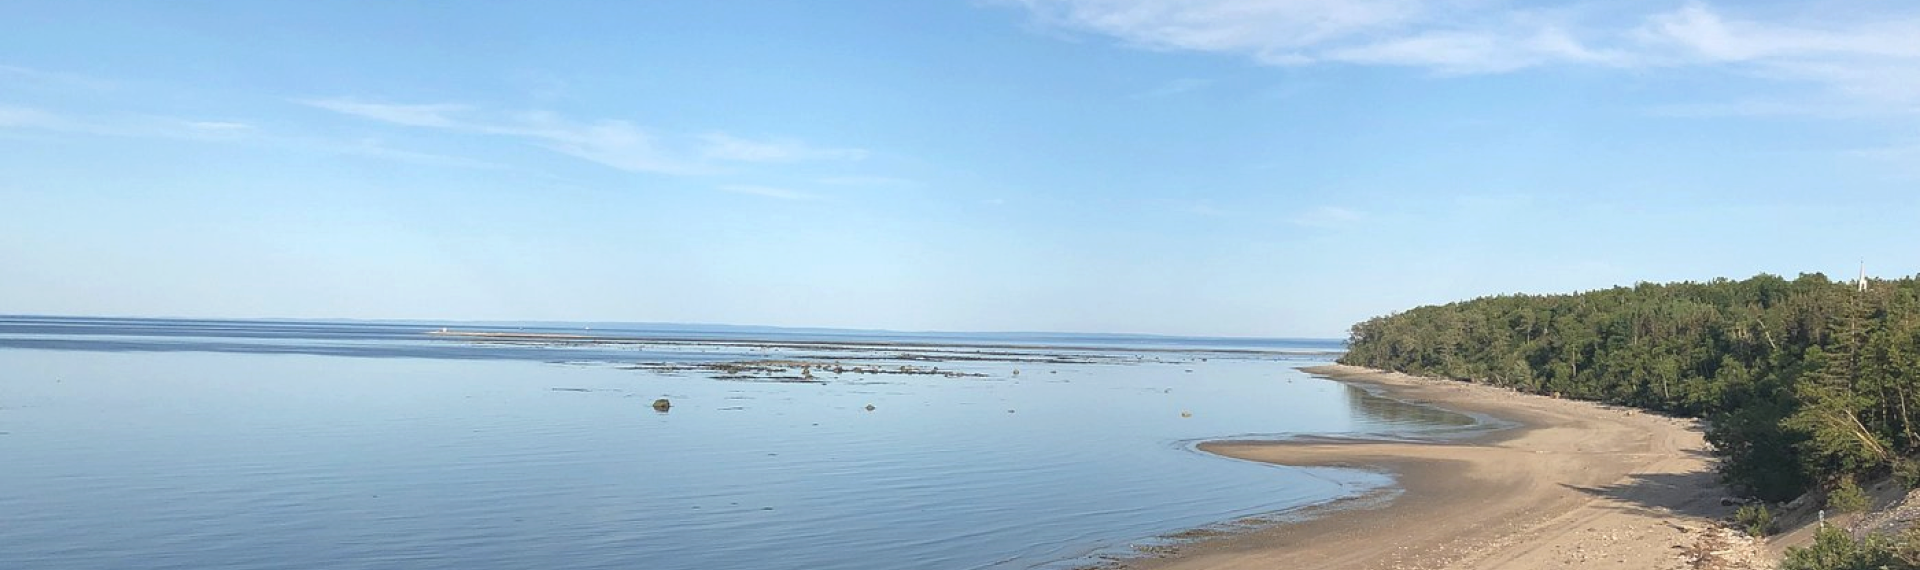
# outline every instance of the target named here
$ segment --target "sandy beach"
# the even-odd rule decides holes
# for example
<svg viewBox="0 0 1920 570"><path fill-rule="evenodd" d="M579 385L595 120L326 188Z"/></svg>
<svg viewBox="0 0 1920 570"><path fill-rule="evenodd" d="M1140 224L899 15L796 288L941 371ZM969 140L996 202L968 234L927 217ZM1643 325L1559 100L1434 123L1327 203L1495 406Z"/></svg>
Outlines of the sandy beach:
<svg viewBox="0 0 1920 570"><path fill-rule="evenodd" d="M1720 502L1730 494L1718 485L1699 423L1597 404L1521 394L1498 388L1341 366L1305 369L1346 382L1373 387L1394 398L1497 417L1518 425L1464 441L1421 443L1318 439L1284 442L1211 442L1200 448L1224 456L1293 466L1336 466L1393 473L1403 492L1389 501L1359 502L1310 520L1184 545L1168 556L1128 561L1128 569L1336 569L1757 568L1753 542L1715 523L1733 510Z"/></svg>

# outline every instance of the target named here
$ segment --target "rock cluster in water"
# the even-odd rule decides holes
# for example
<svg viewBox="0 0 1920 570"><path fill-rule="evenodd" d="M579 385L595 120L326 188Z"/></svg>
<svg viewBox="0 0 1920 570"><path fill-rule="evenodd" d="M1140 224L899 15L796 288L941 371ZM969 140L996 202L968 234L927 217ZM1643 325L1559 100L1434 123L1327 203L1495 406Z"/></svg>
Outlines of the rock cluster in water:
<svg viewBox="0 0 1920 570"><path fill-rule="evenodd" d="M985 377L983 373L944 370L938 367L925 367L909 365L883 366L878 364L848 365L837 362L826 363L791 360L756 360L751 361L702 363L660 362L639 363L627 368L665 373L702 372L715 379L726 380L825 384L827 380L822 376L830 373L836 377L843 374L900 375L934 375L952 378L966 378Z"/></svg>

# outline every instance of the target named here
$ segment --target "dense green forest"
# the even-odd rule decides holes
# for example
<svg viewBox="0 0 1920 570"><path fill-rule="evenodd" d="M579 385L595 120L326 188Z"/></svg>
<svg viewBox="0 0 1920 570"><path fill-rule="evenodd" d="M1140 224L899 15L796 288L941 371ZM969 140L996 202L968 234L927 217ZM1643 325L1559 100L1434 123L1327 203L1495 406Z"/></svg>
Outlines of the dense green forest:
<svg viewBox="0 0 1920 570"><path fill-rule="evenodd" d="M1506 386L1523 391L1608 402L1709 419L1709 438L1723 458L1722 471L1729 481L1769 500L1787 500L1816 484L1833 484L1860 476L1899 474L1912 483L1920 480L1913 458L1920 450L1920 284L1916 278L1837 283L1820 274L1804 274L1792 280L1765 274L1741 281L1721 279L1705 283L1644 284L1568 295L1509 295L1420 308L1355 324L1342 363Z"/></svg>

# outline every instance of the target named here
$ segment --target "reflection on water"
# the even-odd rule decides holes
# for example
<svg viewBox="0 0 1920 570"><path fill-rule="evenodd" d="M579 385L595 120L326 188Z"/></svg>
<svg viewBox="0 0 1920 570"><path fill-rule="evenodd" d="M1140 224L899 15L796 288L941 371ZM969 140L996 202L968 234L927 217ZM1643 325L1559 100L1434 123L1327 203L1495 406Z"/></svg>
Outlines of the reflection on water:
<svg viewBox="0 0 1920 570"><path fill-rule="evenodd" d="M1319 502L1384 483L1378 475L1283 468L1198 455L1187 442L1238 434L1351 433L1460 426L1462 418L1376 397L1298 372L1298 356L1109 350L1089 362L939 362L966 376L838 374L815 368L816 383L743 382L639 370L594 348L542 348L565 366L517 359L473 359L477 351L527 349L453 343L448 358L399 357L382 347L405 344L408 355L434 355L434 344L376 338L389 332L329 324L320 340L276 330L269 344L290 349L235 353L222 349L239 341L206 329L118 330L99 324L92 337L181 344L166 351L0 348L0 514L0 568L378 569L646 568L652 570L712 569L1023 568L1052 565L1185 528ZM74 340L57 332L13 332L13 347ZM867 355L872 365L934 365L893 360L890 352ZM314 347L366 343L352 358ZM668 414L651 409L659 397L672 400Z"/></svg>
<svg viewBox="0 0 1920 570"><path fill-rule="evenodd" d="M1482 421L1469 415L1380 396L1365 388L1349 384L1342 384L1347 403L1361 423L1370 426L1366 431L1381 433L1401 433L1414 432L1425 433L1454 431L1446 428L1471 428L1482 425Z"/></svg>

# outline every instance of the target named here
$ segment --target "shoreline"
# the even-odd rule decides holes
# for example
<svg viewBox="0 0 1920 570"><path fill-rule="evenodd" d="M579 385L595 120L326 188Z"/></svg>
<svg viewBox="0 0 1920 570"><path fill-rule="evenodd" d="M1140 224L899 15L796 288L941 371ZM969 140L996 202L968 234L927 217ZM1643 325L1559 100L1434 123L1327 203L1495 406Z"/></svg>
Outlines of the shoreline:
<svg viewBox="0 0 1920 570"><path fill-rule="evenodd" d="M1232 458L1291 466L1349 468L1390 474L1401 492L1390 501L1331 508L1310 519L1178 545L1152 556L1119 561L1119 567L1140 570L1270 568L1310 569L1419 568L1527 569L1548 567L1635 568L1752 567L1760 557L1753 541L1717 523L1735 508L1720 503L1731 494L1719 485L1699 422L1600 404L1524 394L1494 387L1337 365L1301 368L1310 374L1361 386L1407 402L1498 419L1511 425L1462 438L1431 441L1314 438L1280 441L1210 441L1197 445L1201 451Z"/></svg>

